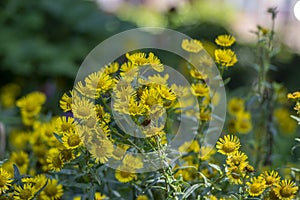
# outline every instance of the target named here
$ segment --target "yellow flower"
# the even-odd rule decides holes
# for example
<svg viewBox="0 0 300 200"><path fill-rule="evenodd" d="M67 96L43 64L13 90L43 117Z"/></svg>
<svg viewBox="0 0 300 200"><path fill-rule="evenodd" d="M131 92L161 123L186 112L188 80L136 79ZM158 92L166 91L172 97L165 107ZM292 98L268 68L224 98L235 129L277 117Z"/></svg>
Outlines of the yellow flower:
<svg viewBox="0 0 300 200"><path fill-rule="evenodd" d="M72 93L74 92L70 91L69 92L70 96L66 93L64 93L59 102L60 108L64 111L62 112L66 112L71 111L72 99Z"/></svg>
<svg viewBox="0 0 300 200"><path fill-rule="evenodd" d="M148 78L148 80L140 79L139 78L140 84L145 85L149 84L149 85L153 86L153 85L157 86L158 85L167 85L167 81L169 77L169 76L170 75L166 74L163 76L162 76L159 74L155 74L146 78Z"/></svg>
<svg viewBox="0 0 300 200"><path fill-rule="evenodd" d="M125 167L129 169L138 169L143 168L143 163L142 158L138 156L134 156L129 154L126 154L123 159L122 162Z"/></svg>
<svg viewBox="0 0 300 200"><path fill-rule="evenodd" d="M224 136L224 139L220 138L216 145L216 149L217 148L219 153L227 155L231 154L237 151L240 147L240 143L239 138L233 135L228 135Z"/></svg>
<svg viewBox="0 0 300 200"><path fill-rule="evenodd" d="M199 158L204 161L209 159L210 157L216 153L216 151L213 147L209 146L201 146L199 153Z"/></svg>
<svg viewBox="0 0 300 200"><path fill-rule="evenodd" d="M91 146L89 147L90 152L95 159L96 157L96 161L101 163L103 164L107 162L110 157L111 159L114 148L113 145L109 140L105 139L99 139L91 143Z"/></svg>
<svg viewBox="0 0 300 200"><path fill-rule="evenodd" d="M190 70L190 75L195 78L201 80L205 80L207 77L207 75L195 68L194 68Z"/></svg>
<svg viewBox="0 0 300 200"><path fill-rule="evenodd" d="M279 183L280 179L280 175L279 177L278 172L271 170L273 171L265 171L260 175L263 179L264 178L265 181L267 186L271 186L275 184Z"/></svg>
<svg viewBox="0 0 300 200"><path fill-rule="evenodd" d="M294 198L296 193L298 189L298 188L294 182L290 180L284 179L286 180L281 180L279 183L275 184L275 186L274 191L277 197L282 200L290 200Z"/></svg>
<svg viewBox="0 0 300 200"><path fill-rule="evenodd" d="M90 91L94 92L96 98L107 91L113 87L114 83L112 78L108 75L102 72L103 73L97 72L95 72L87 76L85 79L86 86Z"/></svg>
<svg viewBox="0 0 300 200"><path fill-rule="evenodd" d="M11 185L12 180L13 181L11 176L7 171L2 168L0 168L0 195L5 193L6 191L7 190L8 190Z"/></svg>
<svg viewBox="0 0 300 200"><path fill-rule="evenodd" d="M4 108L13 107L15 104L16 97L19 95L20 91L21 90L19 85L13 83L9 83L1 88L0 96L1 100L1 102Z"/></svg>
<svg viewBox="0 0 300 200"><path fill-rule="evenodd" d="M188 153L189 152L199 153L200 151L200 146L198 142L199 141L194 140L191 142L185 142L180 146L178 150L183 153L186 152Z"/></svg>
<svg viewBox="0 0 300 200"><path fill-rule="evenodd" d="M147 55L144 53L142 53L138 52L140 53L135 53L130 55L129 53L126 54L126 58L135 66L141 66L145 65L150 64L153 69L159 72L162 72L164 68L160 61L161 60L157 57L151 52L148 54L148 58ZM126 67L124 65L124 68L121 67L122 72ZM126 64L129 65L131 64Z"/></svg>
<svg viewBox="0 0 300 200"><path fill-rule="evenodd" d="M82 99L77 99L73 102L72 106L72 110L75 118L83 119L87 119L93 115L95 111L95 106L89 99L85 98L80 98Z"/></svg>
<svg viewBox="0 0 300 200"><path fill-rule="evenodd" d="M37 116L40 112L42 108L42 106L45 102L46 101L46 97L43 93L39 92L32 92L18 100L17 100L16 104L20 109L21 111L22 121L24 124L29 126L33 124L34 120L34 117Z"/></svg>
<svg viewBox="0 0 300 200"><path fill-rule="evenodd" d="M297 122L290 117L291 114L288 109L282 108L278 108L274 110L274 113L275 119L279 127L280 132L284 133L291 134L295 133L297 126Z"/></svg>
<svg viewBox="0 0 300 200"><path fill-rule="evenodd" d="M234 97L233 99L232 97L228 103L228 110L229 114L234 115L234 116L238 114L236 113L243 112L244 110L244 100L240 98Z"/></svg>
<svg viewBox="0 0 300 200"><path fill-rule="evenodd" d="M92 99L99 98L99 94L97 94L96 89L95 87L93 90L89 87L87 87L87 85L82 83L81 81L80 81L76 83L75 88L76 92L80 93L78 94L75 93L75 95L79 95L80 94L84 97L90 98ZM72 103L72 98L71 100L71 105ZM74 103L74 98L73 101Z"/></svg>
<svg viewBox="0 0 300 200"><path fill-rule="evenodd" d="M175 93L171 90L172 89L166 86L161 85L157 87L157 90L161 96L163 98L170 101L173 101L177 98L176 97Z"/></svg>
<svg viewBox="0 0 300 200"><path fill-rule="evenodd" d="M131 116L142 115L143 115L144 112L145 114L146 109L144 105L141 103L135 100L135 98L131 98L129 102L128 109L128 111Z"/></svg>
<svg viewBox="0 0 300 200"><path fill-rule="evenodd" d="M184 39L181 44L182 47L185 51L193 53L197 53L204 49L202 43L198 40L193 39L189 40L188 39Z"/></svg>
<svg viewBox="0 0 300 200"><path fill-rule="evenodd" d="M104 106L102 106L98 104L96 105L95 106L95 111L97 119L100 123L104 123L106 124L110 122L111 120L110 114L106 112L105 111L103 107Z"/></svg>
<svg viewBox="0 0 300 200"><path fill-rule="evenodd" d="M162 105L163 103L163 101L158 91L155 89L151 87L150 89L144 89L140 98L141 99L141 103L146 106L149 111L153 105L158 104Z"/></svg>
<svg viewBox="0 0 300 200"><path fill-rule="evenodd" d="M9 140L11 145L16 149L21 150L25 149L29 141L29 139L31 134L32 133L23 131L17 130L12 130L9 135Z"/></svg>
<svg viewBox="0 0 300 200"><path fill-rule="evenodd" d="M63 117L58 117L55 122L55 132L60 135L61 135L67 132L74 131L75 127L76 127L77 123L74 119L75 118L71 117L61 116Z"/></svg>
<svg viewBox="0 0 300 200"><path fill-rule="evenodd" d="M119 67L119 63L115 62L114 62L110 64L105 66L104 71L105 74L112 74L118 71Z"/></svg>
<svg viewBox="0 0 300 200"><path fill-rule="evenodd" d="M74 149L79 147L82 143L81 139L79 135L75 130L71 130L71 131L66 132L63 134L62 141L63 145L67 148L65 149Z"/></svg>
<svg viewBox="0 0 300 200"><path fill-rule="evenodd" d="M245 134L251 131L252 130L251 115L249 112L241 112L237 114L237 118L235 124L235 129L238 133Z"/></svg>
<svg viewBox="0 0 300 200"><path fill-rule="evenodd" d="M108 199L106 195L104 194L99 193L101 192L96 192L95 195L94 200L104 200Z"/></svg>
<svg viewBox="0 0 300 200"><path fill-rule="evenodd" d="M216 62L220 64L225 67L229 67L232 66L238 61L235 53L230 49L216 49L215 52L215 56Z"/></svg>
<svg viewBox="0 0 300 200"><path fill-rule="evenodd" d="M290 93L286 96L290 99L297 99L295 100L300 99L300 92L299 91L295 91L297 92Z"/></svg>
<svg viewBox="0 0 300 200"><path fill-rule="evenodd" d="M232 46L235 41L235 38L233 36L229 35L219 35L215 40L216 44L223 47L227 47Z"/></svg>
<svg viewBox="0 0 300 200"><path fill-rule="evenodd" d="M148 200L150 199L146 196L148 195L140 195L138 196L137 196L136 200Z"/></svg>
<svg viewBox="0 0 300 200"><path fill-rule="evenodd" d="M57 183L59 182L55 179L51 179L53 180L49 180L46 186L40 194L40 196L39 194L40 199L45 200L57 200L61 199L61 198L63 194L63 186L60 184Z"/></svg>
<svg viewBox="0 0 300 200"><path fill-rule="evenodd" d="M227 172L226 173L227 176L230 182L234 184L242 184L242 181L243 179L246 175L240 167L234 166L233 167L229 167Z"/></svg>
<svg viewBox="0 0 300 200"><path fill-rule="evenodd" d="M235 152L227 157L226 162L229 166L236 166L238 167L244 164L247 164L247 160L248 158L246 154L242 152L238 151Z"/></svg>
<svg viewBox="0 0 300 200"><path fill-rule="evenodd" d="M19 186L16 185L15 188L13 195L13 198L16 200L32 200L34 196L37 191L36 188L34 188L32 184L24 184L24 186L23 187Z"/></svg>
<svg viewBox="0 0 300 200"><path fill-rule="evenodd" d="M266 187L265 182L265 180L261 177L254 177L252 178L251 179L251 183L249 182L245 183L248 185L248 190L247 190L251 197L252 196L257 196L261 195L264 191Z"/></svg>
<svg viewBox="0 0 300 200"><path fill-rule="evenodd" d="M135 174L133 169L129 169L123 166L121 166L117 168L115 173L115 177L119 182L126 183L131 181L137 178L137 175Z"/></svg>
<svg viewBox="0 0 300 200"><path fill-rule="evenodd" d="M16 164L19 169L20 173L22 174L26 174L27 172L29 162L29 158L27 153L23 151L18 151L20 152L13 152L10 157L10 161L15 164Z"/></svg>
<svg viewBox="0 0 300 200"><path fill-rule="evenodd" d="M196 84L192 84L192 86L191 90L193 94L193 95L201 97L204 97L208 95L209 91L209 89L206 84L202 83L198 83Z"/></svg>
<svg viewBox="0 0 300 200"><path fill-rule="evenodd" d="M62 156L57 148L51 148L48 152L47 159L46 159L48 166L49 169L53 171L60 171L64 164L64 162Z"/></svg>

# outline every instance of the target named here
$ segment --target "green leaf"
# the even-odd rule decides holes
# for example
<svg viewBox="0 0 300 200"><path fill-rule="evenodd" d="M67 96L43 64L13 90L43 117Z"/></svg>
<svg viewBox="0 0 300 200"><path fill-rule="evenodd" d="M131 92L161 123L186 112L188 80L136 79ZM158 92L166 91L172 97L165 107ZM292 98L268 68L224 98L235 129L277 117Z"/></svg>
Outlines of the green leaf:
<svg viewBox="0 0 300 200"><path fill-rule="evenodd" d="M13 163L14 175L14 179L15 179L17 184L20 185L23 189L23 183L21 179L22 179L22 175L21 177L18 167L14 164Z"/></svg>
<svg viewBox="0 0 300 200"><path fill-rule="evenodd" d="M205 185L201 183L199 184L195 184L191 186L191 187L186 189L184 192L182 199L184 199L188 197L196 190L202 186L203 186Z"/></svg>
<svg viewBox="0 0 300 200"><path fill-rule="evenodd" d="M217 170L220 174L221 176L223 173L221 169L218 165L210 163L208 163L208 165Z"/></svg>

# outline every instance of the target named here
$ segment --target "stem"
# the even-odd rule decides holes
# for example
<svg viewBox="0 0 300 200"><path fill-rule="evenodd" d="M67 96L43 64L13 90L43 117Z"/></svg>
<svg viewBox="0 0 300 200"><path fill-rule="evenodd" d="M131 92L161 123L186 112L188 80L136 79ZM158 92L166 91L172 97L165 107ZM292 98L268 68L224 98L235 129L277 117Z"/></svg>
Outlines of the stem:
<svg viewBox="0 0 300 200"><path fill-rule="evenodd" d="M6 136L4 124L1 122L0 123L0 145L1 143L0 150L0 159L3 159L4 157L6 146Z"/></svg>

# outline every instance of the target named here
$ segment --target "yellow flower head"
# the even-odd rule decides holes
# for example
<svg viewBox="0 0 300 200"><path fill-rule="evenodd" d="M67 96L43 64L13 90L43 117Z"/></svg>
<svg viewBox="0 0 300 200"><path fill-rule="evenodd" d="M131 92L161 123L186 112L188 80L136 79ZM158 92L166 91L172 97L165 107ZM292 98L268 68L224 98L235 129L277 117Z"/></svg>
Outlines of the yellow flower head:
<svg viewBox="0 0 300 200"><path fill-rule="evenodd" d="M191 90L193 94L193 95L201 97L204 97L208 95L209 93L209 89L206 84L202 83L198 83L196 84L192 84L192 86Z"/></svg>
<svg viewBox="0 0 300 200"><path fill-rule="evenodd" d="M225 135L224 138L220 138L216 145L216 149L217 148L219 153L226 155L229 155L237 151L240 147L240 143L239 138L233 135Z"/></svg>
<svg viewBox="0 0 300 200"><path fill-rule="evenodd" d="M148 195L140 195L138 196L137 196L136 200L148 200L150 199L146 196Z"/></svg>
<svg viewBox="0 0 300 200"><path fill-rule="evenodd" d="M10 161L15 164L16 164L19 169L21 174L26 174L27 172L28 167L29 163L29 158L27 153L23 151L19 151L17 152L13 152L10 157Z"/></svg>
<svg viewBox="0 0 300 200"><path fill-rule="evenodd" d="M60 107L63 111L64 112L72 111L71 110L72 100L72 96L73 92L71 91L69 91L70 96L69 97L68 93L64 93L59 102Z"/></svg>
<svg viewBox="0 0 300 200"><path fill-rule="evenodd" d="M197 53L204 49L202 43L198 40L193 39L191 40L185 39L183 40L181 45L184 50L188 52L195 53Z"/></svg>
<svg viewBox="0 0 300 200"><path fill-rule="evenodd" d="M286 180L281 180L279 183L275 184L275 186L274 191L277 197L282 200L290 200L294 198L296 193L298 190L298 188L294 182L290 180L284 179Z"/></svg>
<svg viewBox="0 0 300 200"><path fill-rule="evenodd" d="M194 68L190 70L190 75L195 78L201 80L205 80L207 77L207 75L195 68Z"/></svg>
<svg viewBox="0 0 300 200"><path fill-rule="evenodd" d="M119 182L126 183L131 181L137 178L137 175L135 174L133 169L128 169L128 168L124 166L121 166L117 168L115 173L115 177Z"/></svg>
<svg viewBox="0 0 300 200"><path fill-rule="evenodd" d="M105 74L112 74L118 71L119 69L119 64L116 62L114 62L110 64L105 66L104 71Z"/></svg>
<svg viewBox="0 0 300 200"><path fill-rule="evenodd" d="M246 175L244 171L239 167L235 166L231 167L229 167L227 172L226 173L227 176L230 182L234 184L242 184L242 181L243 179Z"/></svg>
<svg viewBox="0 0 300 200"><path fill-rule="evenodd" d="M217 63L224 67L230 67L232 66L238 61L235 53L230 49L216 49L215 52L215 58Z"/></svg>
<svg viewBox="0 0 300 200"><path fill-rule="evenodd" d="M300 92L299 91L295 91L297 92L290 93L286 96L290 99L292 99L296 100L300 99Z"/></svg>
<svg viewBox="0 0 300 200"><path fill-rule="evenodd" d="M227 34L223 35L219 35L215 40L216 44L223 47L227 47L232 46L235 41L235 38L233 36L229 35L225 35Z"/></svg>
<svg viewBox="0 0 300 200"><path fill-rule="evenodd" d="M249 112L241 112L237 114L237 117L235 123L235 129L238 133L245 134L251 131L252 130L251 115Z"/></svg>
<svg viewBox="0 0 300 200"><path fill-rule="evenodd" d="M101 163L103 164L107 162L110 157L111 159L114 148L114 147L111 141L110 141L106 139L99 139L95 141L91 144L90 151L91 155L92 153L92 157L96 158L96 161Z"/></svg>
<svg viewBox="0 0 300 200"><path fill-rule="evenodd" d="M57 183L59 182L55 179L51 179L53 180L49 180L46 186L40 194L39 197L42 199L50 199L52 200L61 199L61 198L63 194L63 186L60 184Z"/></svg>
<svg viewBox="0 0 300 200"><path fill-rule="evenodd" d="M2 168L0 168L0 195L5 193L6 189L7 191L11 185L11 182L14 181L10 178L12 178L10 174L5 170Z"/></svg>
<svg viewBox="0 0 300 200"><path fill-rule="evenodd" d="M122 161L123 165L130 169L138 169L143 168L143 163L142 158L138 156L134 156L130 154L126 154L123 159Z"/></svg>
<svg viewBox="0 0 300 200"><path fill-rule="evenodd" d="M95 112L95 106L89 99L85 98L79 98L75 100L72 105L72 110L74 114L75 118L83 119L87 119L91 117Z"/></svg>
<svg viewBox="0 0 300 200"><path fill-rule="evenodd" d="M238 151L235 152L227 157L226 162L229 166L236 166L238 167L244 164L248 165L247 164L247 161L248 157L245 153Z"/></svg>
<svg viewBox="0 0 300 200"><path fill-rule="evenodd" d="M62 156L57 148L51 148L48 152L47 159L46 159L48 166L49 169L53 171L60 171L61 169L64 165L64 161L62 157Z"/></svg>
<svg viewBox="0 0 300 200"><path fill-rule="evenodd" d="M82 143L81 139L78 133L77 133L76 129L72 130L71 130L64 133L62 138L62 142L66 149L74 149L79 147Z"/></svg>
<svg viewBox="0 0 300 200"><path fill-rule="evenodd" d="M271 186L275 184L279 183L280 179L280 177L278 173L278 172L271 170L273 171L265 171L259 176L263 178L264 178L265 181L267 186Z"/></svg>
<svg viewBox="0 0 300 200"><path fill-rule="evenodd" d="M229 114L234 115L234 116L238 114L239 112L243 112L244 110L244 100L240 98L234 97L235 98L231 98L228 103L228 110Z"/></svg>
<svg viewBox="0 0 300 200"><path fill-rule="evenodd" d="M266 187L265 182L265 180L261 177L253 177L252 179L251 177L251 182L247 182L248 188L248 190L247 190L250 196L257 196L261 195L264 191Z"/></svg>
<svg viewBox="0 0 300 200"><path fill-rule="evenodd" d="M29 200L33 199L34 196L37 191L37 189L31 184L24 184L24 186L23 187L19 186L15 186L15 189L13 194L13 198L16 200Z"/></svg>

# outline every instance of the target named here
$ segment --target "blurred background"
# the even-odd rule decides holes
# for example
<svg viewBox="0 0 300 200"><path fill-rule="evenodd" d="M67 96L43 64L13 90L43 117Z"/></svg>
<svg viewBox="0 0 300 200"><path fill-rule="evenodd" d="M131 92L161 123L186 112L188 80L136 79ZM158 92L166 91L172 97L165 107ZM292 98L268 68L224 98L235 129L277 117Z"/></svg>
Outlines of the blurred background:
<svg viewBox="0 0 300 200"><path fill-rule="evenodd" d="M253 0L249 1L243 0L94 0L61 0L57 1L43 0L38 1L32 0L23 1L17 0L1 0L0 5L0 23L1 27L0 36L0 66L1 86L11 83L17 83L21 88L22 94L37 89L45 91L55 102L63 91L72 87L74 78L81 63L89 52L103 40L122 31L137 27L153 26L166 27L180 31L194 38L202 40L206 45L208 52L213 52L214 45L213 41L217 35L229 32L237 38L236 50L239 58L239 65L228 74L234 78L228 86L233 88L245 84L250 84L255 76L249 67L253 61L256 36L250 32L255 30L257 25L269 28L271 24L270 16L266 12L268 7L278 7L279 13L276 22L276 40L279 53L274 60L275 70L271 77L276 81L284 82L290 92L300 87L298 76L300 59L300 23L294 15L294 6L297 0ZM247 73L252 75L242 76Z"/></svg>

